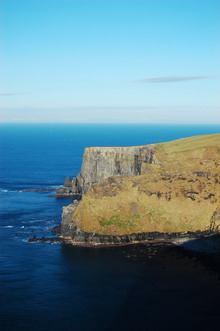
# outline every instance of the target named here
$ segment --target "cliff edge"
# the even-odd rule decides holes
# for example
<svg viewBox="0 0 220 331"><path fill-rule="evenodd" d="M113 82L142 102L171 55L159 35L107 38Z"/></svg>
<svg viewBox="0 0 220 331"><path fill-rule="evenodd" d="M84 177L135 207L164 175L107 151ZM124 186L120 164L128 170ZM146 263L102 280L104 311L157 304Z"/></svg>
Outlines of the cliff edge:
<svg viewBox="0 0 220 331"><path fill-rule="evenodd" d="M112 243L132 242L155 239L163 239L188 236L196 236L200 233L218 232L220 225L220 134L213 134L182 139L170 142L146 146L106 148L89 148L85 150L81 172L75 179L69 181L72 192L83 193L81 201L63 208L63 217L61 229L63 238L68 238L75 242Z"/></svg>
<svg viewBox="0 0 220 331"><path fill-rule="evenodd" d="M80 173L74 178L67 177L64 184L64 187L56 190L57 197L62 196L71 196L80 195L86 193L91 185L97 183L102 179L113 175L120 176L133 176L143 174L145 170L145 164L154 164L158 163L155 154L154 145L150 145L146 146L122 147L96 147L86 148L84 152L82 165Z"/></svg>

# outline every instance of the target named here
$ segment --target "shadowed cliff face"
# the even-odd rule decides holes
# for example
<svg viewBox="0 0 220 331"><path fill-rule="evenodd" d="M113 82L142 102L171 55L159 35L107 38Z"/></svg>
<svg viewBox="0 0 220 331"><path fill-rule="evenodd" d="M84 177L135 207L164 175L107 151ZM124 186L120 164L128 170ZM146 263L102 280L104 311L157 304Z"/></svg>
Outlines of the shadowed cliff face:
<svg viewBox="0 0 220 331"><path fill-rule="evenodd" d="M155 154L154 147L152 144L147 146L123 147L98 147L86 148L84 152L81 172L72 180L68 177L64 184L64 188L57 190L57 195L61 194L74 195L86 193L91 185L100 182L100 180L114 175L123 176L134 176L143 174L145 171L145 164L154 164L158 163Z"/></svg>

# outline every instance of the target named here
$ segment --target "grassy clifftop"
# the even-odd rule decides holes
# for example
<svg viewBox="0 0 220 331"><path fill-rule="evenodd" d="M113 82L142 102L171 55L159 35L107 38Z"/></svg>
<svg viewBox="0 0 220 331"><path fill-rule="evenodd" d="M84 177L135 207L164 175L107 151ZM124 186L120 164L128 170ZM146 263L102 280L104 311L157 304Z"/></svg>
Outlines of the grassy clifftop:
<svg viewBox="0 0 220 331"><path fill-rule="evenodd" d="M103 179L97 184L92 185L72 215L71 221L83 231L101 234L120 235L134 233L159 231L160 232L181 232L202 230L217 230L220 225L220 134L192 137L154 145L156 156L161 164L144 164L144 174L137 176L130 177L114 176Z"/></svg>
<svg viewBox="0 0 220 331"><path fill-rule="evenodd" d="M162 158L166 162L178 161L180 162L192 159L195 166L199 161L208 159L213 160L219 161L220 157L220 134L211 134L209 135L205 135L190 137L159 144L156 145L157 154L158 158Z"/></svg>

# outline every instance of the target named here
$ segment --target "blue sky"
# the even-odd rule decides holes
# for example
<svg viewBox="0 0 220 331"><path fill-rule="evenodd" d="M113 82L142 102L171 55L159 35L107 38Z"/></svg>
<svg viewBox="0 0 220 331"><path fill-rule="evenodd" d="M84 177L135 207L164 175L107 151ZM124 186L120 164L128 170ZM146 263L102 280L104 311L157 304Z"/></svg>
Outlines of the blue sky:
<svg viewBox="0 0 220 331"><path fill-rule="evenodd" d="M0 122L121 122L164 123L220 123L220 0L208 0L70 0L0 0Z"/></svg>

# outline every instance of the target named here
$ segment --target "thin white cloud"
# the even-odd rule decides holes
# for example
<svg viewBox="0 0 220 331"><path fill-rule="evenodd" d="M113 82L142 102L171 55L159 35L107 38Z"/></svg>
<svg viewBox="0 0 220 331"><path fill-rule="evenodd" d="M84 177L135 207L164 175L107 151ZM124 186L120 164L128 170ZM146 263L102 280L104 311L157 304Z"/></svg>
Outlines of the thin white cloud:
<svg viewBox="0 0 220 331"><path fill-rule="evenodd" d="M6 92L4 93L0 93L0 97L3 96L12 96L22 94L20 93L10 92Z"/></svg>
<svg viewBox="0 0 220 331"><path fill-rule="evenodd" d="M209 75L194 75L196 76L190 75L175 75L173 76L161 76L149 77L141 79L136 80L136 82L145 83L168 83L185 81L194 80L198 80L212 78L217 76Z"/></svg>

